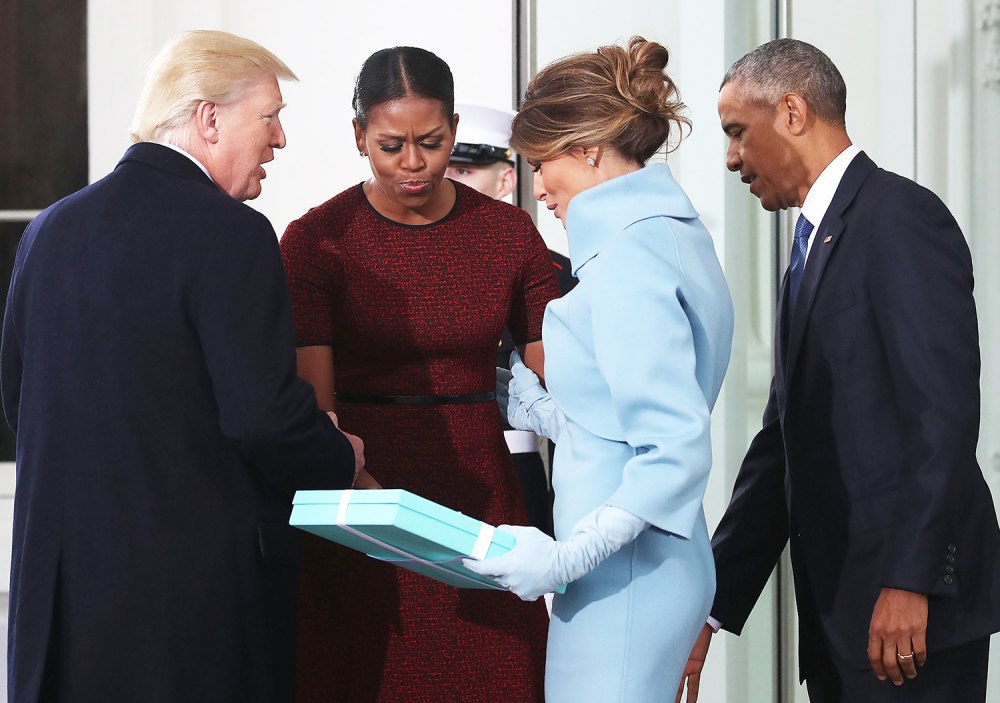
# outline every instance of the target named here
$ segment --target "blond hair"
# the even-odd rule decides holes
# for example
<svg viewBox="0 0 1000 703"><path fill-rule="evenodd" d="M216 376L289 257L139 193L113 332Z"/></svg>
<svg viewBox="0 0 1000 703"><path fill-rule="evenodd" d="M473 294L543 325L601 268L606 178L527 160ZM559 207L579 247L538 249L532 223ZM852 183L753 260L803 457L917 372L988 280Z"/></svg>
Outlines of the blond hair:
<svg viewBox="0 0 1000 703"><path fill-rule="evenodd" d="M544 68L529 83L524 100L512 124L511 147L532 163L543 162L559 156L574 147L611 146L627 159L644 164L668 141L672 125L690 127L690 119L680 114L685 107L672 80L665 71L669 58L669 51L658 43L634 35L624 47L616 45L602 46L594 52L577 54L556 61Z"/></svg>
<svg viewBox="0 0 1000 703"><path fill-rule="evenodd" d="M253 41L223 31L197 30L180 33L167 42L150 64L135 115L129 128L132 142L153 141L169 142L186 148L188 124L198 104L203 101L224 105L238 101L248 84L264 76L272 75L279 79L297 80L295 74L272 53Z"/></svg>

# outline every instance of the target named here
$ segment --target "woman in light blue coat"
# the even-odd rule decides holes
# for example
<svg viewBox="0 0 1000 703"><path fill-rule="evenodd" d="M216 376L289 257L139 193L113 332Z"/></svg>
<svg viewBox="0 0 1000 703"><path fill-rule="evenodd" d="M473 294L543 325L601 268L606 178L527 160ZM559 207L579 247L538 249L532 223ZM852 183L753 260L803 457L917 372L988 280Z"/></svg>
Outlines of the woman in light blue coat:
<svg viewBox="0 0 1000 703"><path fill-rule="evenodd" d="M466 566L495 577L524 599L534 599L566 583L565 593L555 595L547 654L546 697L549 703L665 701L674 697L689 651L707 617L715 589L713 561L702 505L711 460L710 415L730 359L733 319L731 299L709 234L666 164L644 165L685 122L675 87L665 71L669 53L662 45L635 37L625 47L611 46L556 61L533 78L513 126L511 145L535 166L535 194L566 226L576 289L548 306L544 320L546 391L524 364L514 363L508 414L514 426L537 431L557 441L553 472L556 541L531 527L505 527L518 536L517 547L505 556Z"/></svg>

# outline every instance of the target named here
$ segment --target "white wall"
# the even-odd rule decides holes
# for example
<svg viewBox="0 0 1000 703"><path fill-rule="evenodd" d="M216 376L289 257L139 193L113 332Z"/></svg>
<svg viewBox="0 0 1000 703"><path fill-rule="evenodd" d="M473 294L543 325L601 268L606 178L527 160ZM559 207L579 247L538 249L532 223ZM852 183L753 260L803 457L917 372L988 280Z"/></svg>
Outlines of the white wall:
<svg viewBox="0 0 1000 703"><path fill-rule="evenodd" d="M318 0L293 0L279 4L257 0L173 0L167 3L150 0L91 0L88 7L88 66L90 114L90 174L93 181L111 170L128 145L127 130L149 60L173 33L191 29L223 29L254 40L274 52L294 70L301 81L281 86L288 106L281 114L289 144L268 168L261 197L249 203L269 217L279 236L289 222L347 187L371 176L367 161L359 157L353 136L351 103L355 78L365 58L379 49L396 45L416 45L435 52L451 66L459 99L511 107L513 91L511 4L504 2L476 3L429 2L421 3L385 0L376 6Z"/></svg>

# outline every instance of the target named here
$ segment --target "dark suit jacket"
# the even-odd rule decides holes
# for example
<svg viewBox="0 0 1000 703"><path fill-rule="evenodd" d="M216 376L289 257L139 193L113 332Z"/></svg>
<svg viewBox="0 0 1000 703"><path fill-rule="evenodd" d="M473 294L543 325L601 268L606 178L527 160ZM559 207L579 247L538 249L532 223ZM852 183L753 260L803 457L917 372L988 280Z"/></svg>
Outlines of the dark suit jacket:
<svg viewBox="0 0 1000 703"><path fill-rule="evenodd" d="M48 208L27 227L17 255L4 322L0 371L5 415L17 436L17 476L10 603L9 698L22 703L50 697L75 701L273 701L291 698L290 666L275 664L295 648L289 603L276 602L277 593L294 594L293 571L271 571L264 557L273 528L287 522L292 494L298 488L345 488L354 477L351 445L317 409L312 388L296 377L291 309L276 237L265 217L222 192L187 158L163 146L146 143L132 146L112 174Z"/></svg>
<svg viewBox="0 0 1000 703"><path fill-rule="evenodd" d="M928 647L932 652L984 637L1000 628L1000 532L990 493L976 459L980 411L979 378L980 362L971 257L960 229L939 198L911 181L880 169L863 152L852 161L814 238L795 311L786 311L786 285L782 286L775 339L776 367L762 428L751 444L738 476L731 503L712 540L719 580L713 615L728 629L739 634L786 542L790 541L801 627L800 674L807 677L824 645L838 668L845 672L869 667L866 651L872 610L882 586L904 589L929 595Z"/></svg>

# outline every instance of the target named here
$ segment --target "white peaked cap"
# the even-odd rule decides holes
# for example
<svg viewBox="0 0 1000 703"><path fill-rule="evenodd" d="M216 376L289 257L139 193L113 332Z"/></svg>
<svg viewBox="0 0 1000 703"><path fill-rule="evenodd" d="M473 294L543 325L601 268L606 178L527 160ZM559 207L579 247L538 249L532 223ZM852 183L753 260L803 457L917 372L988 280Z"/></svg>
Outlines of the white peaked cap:
<svg viewBox="0 0 1000 703"><path fill-rule="evenodd" d="M511 123L516 113L512 110L471 103L455 103L455 112L460 116L457 132L456 142L467 144L483 144L504 149L509 148Z"/></svg>

